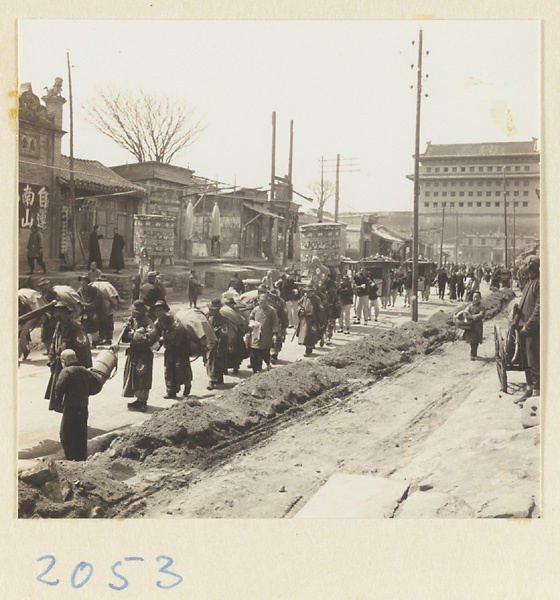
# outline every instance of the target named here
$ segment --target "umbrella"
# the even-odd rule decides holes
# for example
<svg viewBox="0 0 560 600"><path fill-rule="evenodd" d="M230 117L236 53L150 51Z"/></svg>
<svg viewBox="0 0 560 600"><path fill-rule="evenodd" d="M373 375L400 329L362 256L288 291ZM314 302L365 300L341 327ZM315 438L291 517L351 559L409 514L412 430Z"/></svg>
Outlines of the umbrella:
<svg viewBox="0 0 560 600"><path fill-rule="evenodd" d="M219 206L216 200L212 213L211 230L211 237L220 238L220 213Z"/></svg>
<svg viewBox="0 0 560 600"><path fill-rule="evenodd" d="M194 229L194 208L191 200L190 199L188 205L186 209L186 224L185 239L192 240Z"/></svg>

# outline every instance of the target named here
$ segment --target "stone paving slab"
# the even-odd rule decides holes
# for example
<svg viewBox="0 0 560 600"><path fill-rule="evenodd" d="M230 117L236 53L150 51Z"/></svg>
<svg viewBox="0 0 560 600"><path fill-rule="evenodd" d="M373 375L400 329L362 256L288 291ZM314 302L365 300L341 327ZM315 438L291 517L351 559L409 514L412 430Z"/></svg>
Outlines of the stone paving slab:
<svg viewBox="0 0 560 600"><path fill-rule="evenodd" d="M414 519L431 518L474 518L474 509L461 499L449 494L427 491L429 492L417 492L411 495L403 502L402 507L396 516L399 518L410 518Z"/></svg>
<svg viewBox="0 0 560 600"><path fill-rule="evenodd" d="M295 516L294 518L391 518L408 489L410 484L406 481L363 475L337 473L331 477Z"/></svg>

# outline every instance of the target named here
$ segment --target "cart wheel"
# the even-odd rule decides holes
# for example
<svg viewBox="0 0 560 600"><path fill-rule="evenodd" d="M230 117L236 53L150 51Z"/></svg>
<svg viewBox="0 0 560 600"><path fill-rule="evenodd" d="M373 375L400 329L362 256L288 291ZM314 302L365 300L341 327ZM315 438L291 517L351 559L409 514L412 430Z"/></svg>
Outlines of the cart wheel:
<svg viewBox="0 0 560 600"><path fill-rule="evenodd" d="M505 393L507 393L507 356L504 339L498 326L496 324L494 328L495 350L495 358L500 388Z"/></svg>

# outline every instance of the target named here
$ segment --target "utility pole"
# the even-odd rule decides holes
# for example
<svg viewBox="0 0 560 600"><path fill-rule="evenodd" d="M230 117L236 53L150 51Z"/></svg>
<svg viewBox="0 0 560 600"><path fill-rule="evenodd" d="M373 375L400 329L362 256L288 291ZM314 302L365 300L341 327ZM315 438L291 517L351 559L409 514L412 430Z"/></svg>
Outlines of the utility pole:
<svg viewBox="0 0 560 600"><path fill-rule="evenodd" d="M458 257L459 237L459 214L457 210L455 214L456 218L456 233L455 254L455 264L458 264Z"/></svg>
<svg viewBox="0 0 560 600"><path fill-rule="evenodd" d="M293 172L293 119L290 123L289 158L288 165L288 184L289 188L288 193L288 201L285 213L284 214L284 220L283 229L284 233L282 261L282 267L286 267L287 263L288 240L291 230L290 210L290 206L293 200L293 182L292 178Z"/></svg>
<svg viewBox="0 0 560 600"><path fill-rule="evenodd" d="M339 189L340 167L340 154L337 154L336 170L335 191L335 204L334 219L335 223L338 223L339 203Z"/></svg>
<svg viewBox="0 0 560 600"><path fill-rule="evenodd" d="M508 191L507 193L506 174L505 165L501 168L503 168L503 189L504 211L504 259L505 267L508 268L508 246L507 223L507 199Z"/></svg>
<svg viewBox="0 0 560 600"><path fill-rule="evenodd" d="M420 135L421 98L422 90L422 51L423 33L421 28L419 31L418 56L416 118L415 152L414 159L414 191L413 214L413 239L412 284L412 322L418 322L418 250L419 242L418 238L419 234L419 194L420 190L419 179L419 157ZM442 243L443 241L443 227L442 229Z"/></svg>
<svg viewBox="0 0 560 600"><path fill-rule="evenodd" d="M337 159L327 159L321 158L321 189L323 189L323 177L324 173L335 173L335 198L334 221L338 222L340 198L340 172L353 173L359 171L359 165L355 161L359 160L355 158L340 158L340 154L337 154Z"/></svg>
<svg viewBox="0 0 560 600"><path fill-rule="evenodd" d="M67 49L67 65L68 71L69 93L70 139L70 153L69 162L70 176L69 180L70 198L70 203L72 214L72 265L75 269L77 262L77 254L76 250L77 238L77 221L78 217L77 204L75 193L74 168L73 128L73 98L72 93L71 70L69 51Z"/></svg>
<svg viewBox="0 0 560 600"><path fill-rule="evenodd" d="M272 202L275 198L275 168L276 146L276 114L275 110L272 114L272 148L271 167L270 200Z"/></svg>
<svg viewBox="0 0 560 600"><path fill-rule="evenodd" d="M322 223L323 212L324 198L324 157L321 157L321 190L320 195L319 210L317 216L319 223Z"/></svg>
<svg viewBox="0 0 560 600"><path fill-rule="evenodd" d="M442 267L443 263L443 245L444 237L445 215L445 203L443 203L442 219L441 232L440 247L439 260L439 264L440 268Z"/></svg>

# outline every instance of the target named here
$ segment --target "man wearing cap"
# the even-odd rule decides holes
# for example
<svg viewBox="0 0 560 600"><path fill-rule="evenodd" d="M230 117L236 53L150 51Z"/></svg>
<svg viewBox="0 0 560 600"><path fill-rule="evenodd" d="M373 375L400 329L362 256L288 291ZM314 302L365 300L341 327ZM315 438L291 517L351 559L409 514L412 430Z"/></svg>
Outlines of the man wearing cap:
<svg viewBox="0 0 560 600"><path fill-rule="evenodd" d="M49 350L56 325L53 313L49 312L44 315L41 330L41 340L45 346L45 350L44 354L47 355ZM58 299L57 295L52 286L51 281L45 278L41 278L38 283L38 290L46 304Z"/></svg>
<svg viewBox="0 0 560 600"><path fill-rule="evenodd" d="M304 355L307 357L311 356L313 350L320 336L321 311L324 312L319 298L315 295L313 286L307 284L303 289L304 295L299 302L299 307L298 343L305 346L306 350Z"/></svg>
<svg viewBox="0 0 560 600"><path fill-rule="evenodd" d="M360 324L361 317L363 316L364 322L367 326L369 319L369 299L368 295L369 291L369 280L364 269L361 269L354 277L354 292L357 300L355 309L356 315L356 319L355 324Z"/></svg>
<svg viewBox="0 0 560 600"><path fill-rule="evenodd" d="M226 367L231 368L234 375L239 374L239 369L243 359L249 356L244 340L244 336L248 331L246 316L236 308L236 302L234 297L231 296L224 299L224 305L234 311L239 315L240 319L235 322L227 317L227 315L223 315L228 322L228 347ZM244 303L243 308L248 308Z"/></svg>
<svg viewBox="0 0 560 600"><path fill-rule="evenodd" d="M150 271L147 275L147 281L142 284L140 288L140 298L148 308L148 317L153 321L156 317L153 308L156 302L160 300L165 300L164 296L160 287L156 285L157 271Z"/></svg>
<svg viewBox="0 0 560 600"><path fill-rule="evenodd" d="M103 299L102 307L99 324L99 332L100 344L111 344L114 332L114 310L118 307L120 298L117 290L106 278L102 273L97 281L94 285L99 291Z"/></svg>
<svg viewBox="0 0 560 600"><path fill-rule="evenodd" d="M62 412L62 417L60 429L60 440L67 460L76 461L85 461L87 457L87 429L89 396L98 393L102 387L98 378L87 368L80 365L75 352L69 348L61 352L60 358L62 369L55 385L54 411Z"/></svg>
<svg viewBox="0 0 560 600"><path fill-rule="evenodd" d="M350 327L351 311L353 303L353 291L351 282L349 276L343 276L340 287L337 293L341 308L341 311L339 319L339 333L350 334Z"/></svg>
<svg viewBox="0 0 560 600"><path fill-rule="evenodd" d="M158 340L165 347L164 356L164 374L167 393L164 397L165 399L176 398L181 386L184 385L183 397L187 397L190 393L193 376L190 362L189 343L187 332L182 324L174 315L169 312L169 307L165 301L158 300L154 307L157 318L155 325Z"/></svg>
<svg viewBox="0 0 560 600"><path fill-rule="evenodd" d="M525 369L527 384L527 389L521 397L513 402L522 404L528 397L540 395L540 259L532 254L525 259L529 279L525 286L518 306L520 346L522 363Z"/></svg>
<svg viewBox="0 0 560 600"><path fill-rule="evenodd" d="M46 266L43 260L43 243L42 236L38 229L37 225L33 223L27 245L27 259L30 271L29 270L30 275L34 273L34 264L35 260L42 269L44 274L46 271Z"/></svg>
<svg viewBox="0 0 560 600"><path fill-rule="evenodd" d="M129 410L146 411L149 392L152 386L153 364L153 353L150 347L155 343L157 334L154 324L148 317L148 308L142 299L138 299L130 307L131 315L125 324L122 335L122 341L130 344L126 351L126 360L123 378L123 397L133 397L137 399L127 405Z"/></svg>
<svg viewBox="0 0 560 600"><path fill-rule="evenodd" d="M84 328L81 323L71 318L71 308L66 304L59 301L54 305L54 317L56 324L51 344L48 353L48 365L51 370L51 374L45 395L45 398L49 400L49 410L55 410L55 388L62 366L60 358L63 351L67 349L72 349L75 353L79 364L84 367L91 367L92 361L90 344L88 336Z"/></svg>
<svg viewBox="0 0 560 600"><path fill-rule="evenodd" d="M209 312L208 319L213 329L217 339L217 343L211 348L207 358L206 366L209 379L209 383L206 389L213 390L216 386L224 383L223 375L227 373L228 330L228 324L224 317L219 313L223 302L218 298L212 300L208 307Z"/></svg>
<svg viewBox="0 0 560 600"><path fill-rule="evenodd" d="M249 326L251 330L250 341L250 363L254 374L262 370L262 363L265 362L268 370L270 369L271 355L271 349L274 343L274 336L279 336L280 323L276 311L270 306L267 294L261 293L258 298L258 303L252 311L250 315Z"/></svg>
<svg viewBox="0 0 560 600"><path fill-rule="evenodd" d="M82 309L81 321L85 328L88 334L90 334L92 339L92 345L95 349L99 340L99 326L101 318L107 303L97 288L91 285L88 275L80 275L78 279L80 286L77 291L81 301Z"/></svg>

